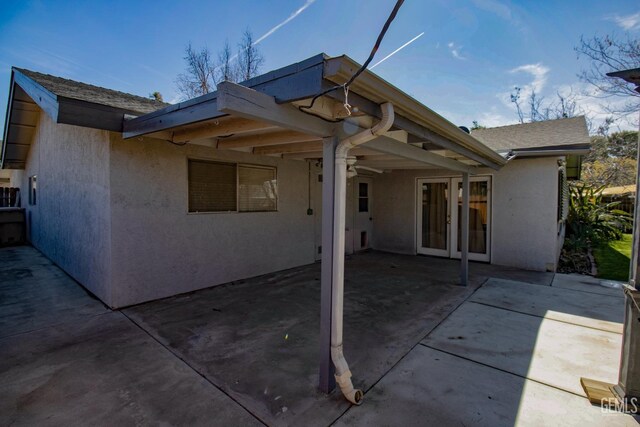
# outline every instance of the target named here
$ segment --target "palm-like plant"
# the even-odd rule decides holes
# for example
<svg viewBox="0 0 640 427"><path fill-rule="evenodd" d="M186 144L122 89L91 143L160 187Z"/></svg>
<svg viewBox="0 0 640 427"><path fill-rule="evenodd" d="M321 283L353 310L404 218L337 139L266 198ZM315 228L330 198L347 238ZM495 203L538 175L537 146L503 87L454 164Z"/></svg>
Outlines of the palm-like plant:
<svg viewBox="0 0 640 427"><path fill-rule="evenodd" d="M628 213L614 208L621 202L602 203L602 191L604 187L595 188L582 184L576 184L571 187L571 195L567 223L567 243L571 246L577 247L620 239L623 231L632 224L632 217Z"/></svg>

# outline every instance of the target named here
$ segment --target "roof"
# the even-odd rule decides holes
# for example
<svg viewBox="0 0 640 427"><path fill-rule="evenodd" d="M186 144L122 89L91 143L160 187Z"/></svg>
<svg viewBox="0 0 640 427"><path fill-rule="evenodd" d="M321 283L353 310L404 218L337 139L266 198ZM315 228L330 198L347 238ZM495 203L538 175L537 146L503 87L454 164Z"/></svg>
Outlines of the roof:
<svg viewBox="0 0 640 427"><path fill-rule="evenodd" d="M323 156L323 138L332 136L345 137L353 134L358 128L365 129L381 117L380 105L389 101L395 110L392 132L369 142L359 149L360 163L383 170L427 166L472 173L476 166L486 166L497 170L506 163L506 159L478 140L404 92L366 69L350 87L348 102L358 110L352 117L341 117L346 94L342 90L324 91L329 87L338 88L361 66L346 56L332 58L321 54L240 83L222 82L217 91L177 104L169 105L141 97L28 70L13 68L2 156L2 168L24 168L38 115L44 112L55 122L122 133L124 139L146 135L175 142L185 143L195 139L225 137L224 141L215 140L217 149L248 148L255 154L288 156L301 159L317 159ZM322 100L305 111L298 108L322 92Z"/></svg>
<svg viewBox="0 0 640 427"><path fill-rule="evenodd" d="M555 149L569 146L590 145L590 139L584 115L577 117L551 120L520 124L491 128L472 130L471 135L496 151L500 152L527 149Z"/></svg>
<svg viewBox="0 0 640 427"><path fill-rule="evenodd" d="M370 71L366 69L350 86L348 102L358 108L358 113L375 119L380 117L380 103L389 102L393 104L395 111L394 129L410 135L410 143L439 156L468 161L473 165L481 164L498 170L507 161L494 151L435 112ZM279 105L295 103L307 106L313 97L331 87L338 87L350 78L361 66L346 56L330 57L324 54L319 54L305 60L240 83L244 87L268 95ZM229 115L220 108L220 92L216 91L145 115L125 120L123 130L124 139L146 135L153 135L187 126L206 126L207 121L217 120ZM324 94L326 105L344 104L344 90L336 90ZM314 104L318 109L313 115L321 115L323 102ZM427 149L428 143L436 146ZM329 122L336 118L327 116ZM165 132L163 137L171 137Z"/></svg>
<svg viewBox="0 0 640 427"><path fill-rule="evenodd" d="M94 103L109 106L123 110L145 114L165 107L169 104L151 99L84 83L51 75L14 67L14 69L28 77L55 95Z"/></svg>

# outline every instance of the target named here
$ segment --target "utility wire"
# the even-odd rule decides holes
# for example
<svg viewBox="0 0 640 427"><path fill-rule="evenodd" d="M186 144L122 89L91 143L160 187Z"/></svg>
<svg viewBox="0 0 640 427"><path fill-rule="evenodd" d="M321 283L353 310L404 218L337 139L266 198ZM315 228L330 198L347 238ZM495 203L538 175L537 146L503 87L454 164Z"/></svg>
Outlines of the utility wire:
<svg viewBox="0 0 640 427"><path fill-rule="evenodd" d="M318 98L338 89L343 88L348 88L359 75L366 69L373 59L379 48L384 37L392 22L395 18L400 8L404 2L404 0L397 0L397 1L390 15L382 28L374 45L367 59L361 67L343 84L332 87L321 92L313 97L310 104L307 106L300 106L298 110L316 116L316 114L306 111L312 108L315 102ZM341 120L335 120L323 119L329 121L336 122Z"/></svg>

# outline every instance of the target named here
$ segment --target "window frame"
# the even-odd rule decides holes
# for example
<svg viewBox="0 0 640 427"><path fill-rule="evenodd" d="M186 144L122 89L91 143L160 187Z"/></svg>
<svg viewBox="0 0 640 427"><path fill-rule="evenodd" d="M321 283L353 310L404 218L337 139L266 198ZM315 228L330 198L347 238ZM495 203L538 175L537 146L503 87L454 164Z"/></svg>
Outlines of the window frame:
<svg viewBox="0 0 640 427"><path fill-rule="evenodd" d="M186 195L187 215L217 214L242 214L279 212L279 207L278 176L278 167L274 165L269 165L239 162L235 161L229 161L222 159L216 159L192 157L187 157L186 166ZM189 166L192 161L197 162L227 165L235 165L235 186L236 206L236 210L214 211L191 211L189 204L190 181L189 178ZM276 183L276 193L275 208L272 210L254 210L246 211L240 210L240 178L239 167L246 167L273 170Z"/></svg>

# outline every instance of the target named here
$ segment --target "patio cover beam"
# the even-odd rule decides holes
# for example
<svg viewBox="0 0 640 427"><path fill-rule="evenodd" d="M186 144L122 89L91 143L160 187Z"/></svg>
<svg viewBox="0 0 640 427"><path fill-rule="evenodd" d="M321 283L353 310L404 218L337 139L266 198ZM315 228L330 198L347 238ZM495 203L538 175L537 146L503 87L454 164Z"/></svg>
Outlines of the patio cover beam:
<svg viewBox="0 0 640 427"><path fill-rule="evenodd" d="M324 121L319 118L302 112L292 105L277 103L274 97L231 82L223 82L218 85L217 106L218 110L224 113L269 123L281 127L316 136L321 138L335 135L335 124Z"/></svg>
<svg viewBox="0 0 640 427"><path fill-rule="evenodd" d="M425 150L409 144L403 143L388 137L382 136L361 145L364 147L403 158L458 172L473 173L475 168L455 160L431 153Z"/></svg>

